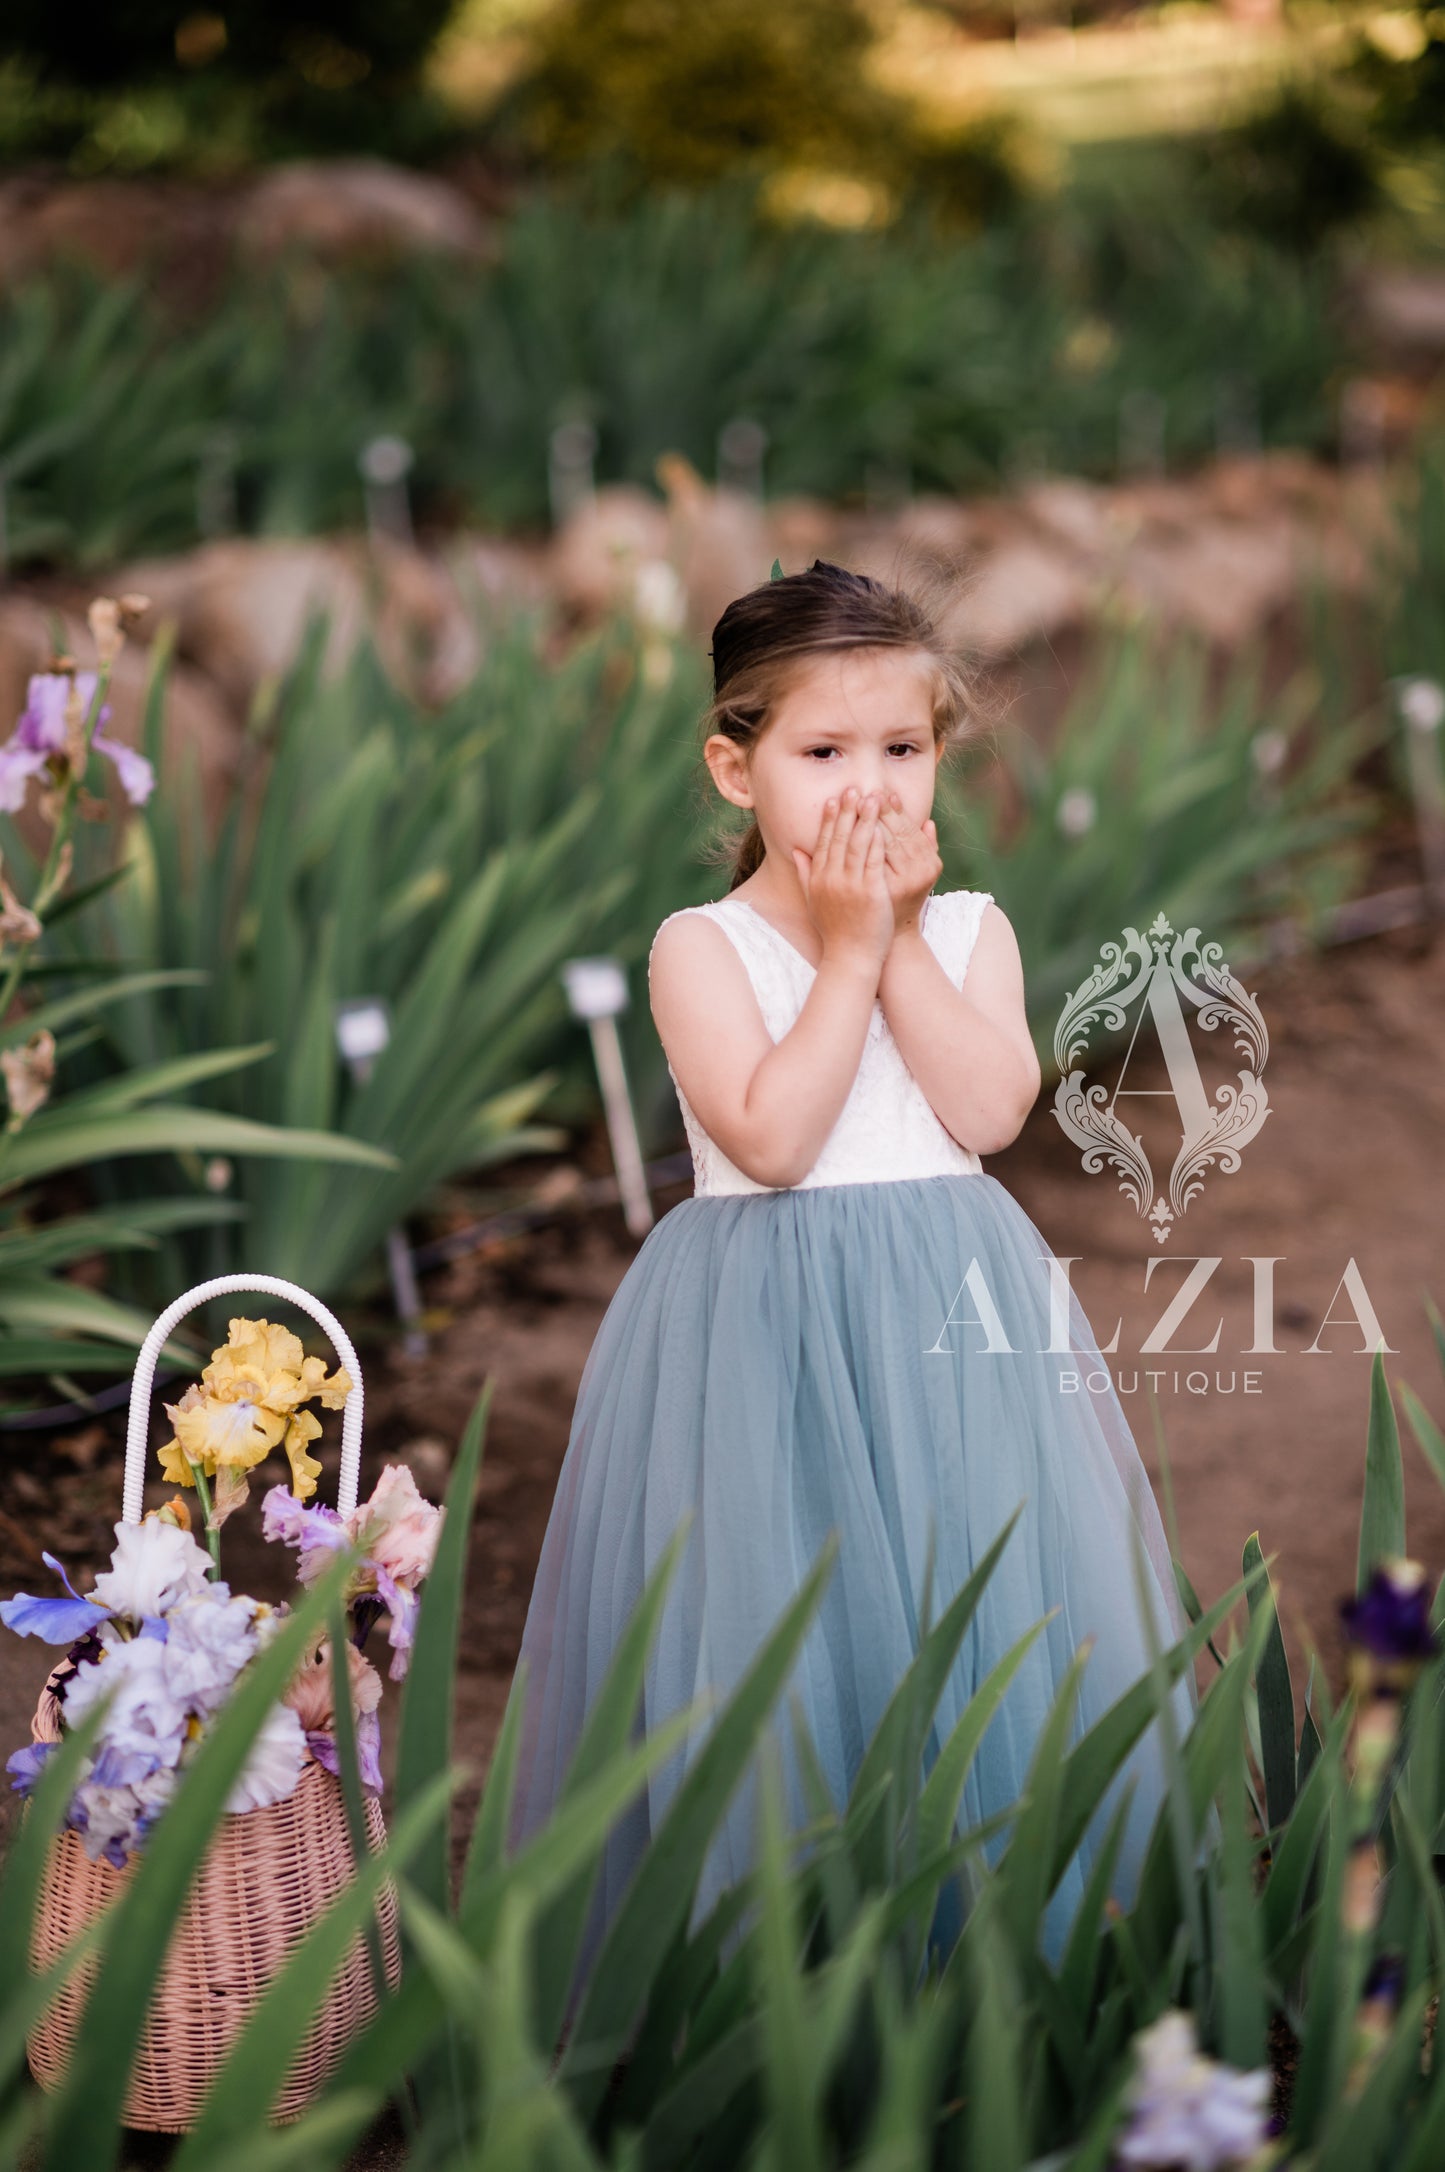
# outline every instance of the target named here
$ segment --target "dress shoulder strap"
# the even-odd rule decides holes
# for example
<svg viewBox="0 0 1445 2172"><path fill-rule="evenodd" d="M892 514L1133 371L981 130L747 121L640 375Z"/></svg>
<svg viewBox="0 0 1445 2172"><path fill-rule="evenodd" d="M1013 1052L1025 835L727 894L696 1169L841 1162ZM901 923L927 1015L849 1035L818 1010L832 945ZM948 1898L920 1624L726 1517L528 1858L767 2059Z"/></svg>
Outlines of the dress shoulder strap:
<svg viewBox="0 0 1445 2172"><path fill-rule="evenodd" d="M939 931L933 945L951 981L959 988L963 986L986 908L994 896L989 892L961 889L932 895L928 912L931 937L935 922Z"/></svg>

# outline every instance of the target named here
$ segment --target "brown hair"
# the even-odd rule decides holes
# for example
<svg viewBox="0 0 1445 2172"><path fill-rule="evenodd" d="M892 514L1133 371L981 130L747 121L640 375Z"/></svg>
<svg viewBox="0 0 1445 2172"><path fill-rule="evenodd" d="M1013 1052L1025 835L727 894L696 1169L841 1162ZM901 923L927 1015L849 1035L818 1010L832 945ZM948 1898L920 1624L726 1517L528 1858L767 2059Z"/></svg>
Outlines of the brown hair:
<svg viewBox="0 0 1445 2172"><path fill-rule="evenodd" d="M888 648L919 652L932 664L932 716L935 745L943 749L960 743L975 716L976 670L941 632L945 602L954 589L948 579L915 573L906 586L893 585L817 558L806 572L773 578L729 603L712 630L713 698L701 720L701 741L719 732L747 750L755 743L806 663L823 654L842 650ZM766 848L755 820L743 832L728 832L707 857L732 868L729 890L735 889L761 865Z"/></svg>

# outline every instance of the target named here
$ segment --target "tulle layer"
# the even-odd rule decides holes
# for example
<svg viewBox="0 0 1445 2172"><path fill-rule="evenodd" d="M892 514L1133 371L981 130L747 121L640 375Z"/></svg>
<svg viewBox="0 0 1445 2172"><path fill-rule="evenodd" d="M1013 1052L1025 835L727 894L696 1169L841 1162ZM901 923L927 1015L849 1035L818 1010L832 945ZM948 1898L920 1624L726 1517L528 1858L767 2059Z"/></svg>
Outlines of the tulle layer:
<svg viewBox="0 0 1445 2172"><path fill-rule="evenodd" d="M707 1740L710 1713L730 1695L834 1530L839 1553L774 1715L794 1829L808 1817L789 1737L795 1694L835 1803L843 1808L874 1728L920 1643L930 1528L935 1536L930 1622L935 1622L1018 1505L1023 1509L961 1646L922 1758L925 1771L988 1671L1033 1624L1056 1609L1019 1668L982 1740L960 1803L959 1833L1003 1809L1021 1793L1039 1730L1081 1642L1092 1639L1072 1729L1076 1738L1150 1666L1133 1560L1138 1552L1156 1638L1168 1645L1185 1631L1157 1506L1088 1321L1039 1232L1006 1188L986 1173L688 1199L651 1230L615 1294L587 1359L520 1649L529 1669L511 1840L523 1840L548 1816L617 1644L659 1555L687 1512L692 1520L648 1662L636 1733L703 1697L702 1715L614 1828L584 1939L579 1983L652 1831ZM692 1924L755 1862L756 1756L732 1800L704 1867ZM1157 1726L1151 1727L1120 1777L1136 1783L1112 1890L1128 1906L1164 1785ZM1047 1911L1044 1949L1058 1954L1118 1791L1107 1797ZM1181 1733L1196 1708L1192 1675L1173 1694Z"/></svg>

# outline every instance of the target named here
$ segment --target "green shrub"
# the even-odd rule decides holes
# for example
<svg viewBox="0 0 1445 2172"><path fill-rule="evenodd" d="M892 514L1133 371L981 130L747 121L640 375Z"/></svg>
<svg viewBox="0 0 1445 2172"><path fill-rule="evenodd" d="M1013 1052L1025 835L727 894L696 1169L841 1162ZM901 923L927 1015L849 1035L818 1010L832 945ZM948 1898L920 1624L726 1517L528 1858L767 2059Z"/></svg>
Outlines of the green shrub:
<svg viewBox="0 0 1445 2172"><path fill-rule="evenodd" d="M1032 460L1060 473L1115 474L1126 403L1141 394L1163 402L1162 453L1174 465L1212 452L1231 399L1264 444L1332 445L1348 336L1331 312L1331 267L1213 227L1179 198L1177 171L1148 164L963 234L958 223L993 187L972 148L944 142L926 149L938 186L905 195L898 219L878 233L781 226L762 215L752 181L652 190L639 200L591 172L530 192L500 226L498 261L466 278L425 260L332 278L237 272L204 327L179 323L135 280L111 288L73 271L22 281L0 299L0 463L12 564L90 564L187 546L232 485L241 530L278 536L357 526L364 512L357 454L377 432L401 433L415 450L411 484L418 521L546 527L550 432L580 413L598 429L597 478L655 488L657 455L676 451L711 476L724 426L747 415L767 430L766 489L859 501L881 467L925 491L989 490Z"/></svg>
<svg viewBox="0 0 1445 2172"><path fill-rule="evenodd" d="M1290 251L1310 252L1341 229L1356 227L1383 203L1377 159L1363 120L1326 86L1305 86L1291 82L1268 105L1235 126L1212 134L1198 156L1199 185L1214 202L1219 216Z"/></svg>
<svg viewBox="0 0 1445 2172"><path fill-rule="evenodd" d="M443 1179L566 1141L556 1119L593 1111L590 1048L568 1008L559 968L571 955L612 949L633 972L633 1006L620 1023L643 1124L650 1132L666 1075L637 984L655 924L696 885L685 791L694 755L689 713L703 704L698 660L679 649L666 685L647 683L637 634L621 624L601 629L554 668L538 661L536 625L524 618L486 629L486 661L471 683L435 715L400 696L368 649L336 680L322 677L325 626L317 621L274 707L254 719L255 776L210 837L195 772L170 779L130 826L127 879L75 916L75 944L106 961L141 957L180 980L163 995L133 991L111 1006L92 1061L97 1090L141 1064L173 1062L222 1034L279 1049L274 1058L194 1087L197 1104L235 1118L340 1133L360 1151L396 1156L394 1167L342 1176L322 1161L266 1179L251 1162L236 1167L232 1195L245 1216L135 1266L147 1292L250 1265L331 1293L369 1265L390 1226L423 1205ZM363 1083L352 1077L335 1044L336 1005L376 997L391 1007L391 1041ZM95 1187L117 1205L137 1187L204 1189L205 1167L169 1158L133 1169L101 1165ZM160 676L147 733L160 754Z"/></svg>
<svg viewBox="0 0 1445 2172"><path fill-rule="evenodd" d="M694 183L716 180L757 163L821 162L852 171L872 161L886 136L907 128L900 104L868 83L865 65L876 38L875 25L859 0L800 0L784 11L759 0L716 0L706 9L679 8L673 0L563 0L541 15L529 37L534 56L510 91L508 119L530 148L547 164L573 164L621 151L650 179Z"/></svg>

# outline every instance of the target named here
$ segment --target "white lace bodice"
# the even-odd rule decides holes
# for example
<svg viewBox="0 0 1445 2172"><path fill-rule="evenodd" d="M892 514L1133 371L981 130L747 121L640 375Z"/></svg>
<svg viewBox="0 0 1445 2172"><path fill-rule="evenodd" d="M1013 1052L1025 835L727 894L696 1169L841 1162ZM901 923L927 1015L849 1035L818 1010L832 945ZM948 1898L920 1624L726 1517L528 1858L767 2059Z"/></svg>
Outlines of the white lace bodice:
<svg viewBox="0 0 1445 2172"><path fill-rule="evenodd" d="M851 1092L815 1163L796 1188L884 1181L933 1175L981 1173L980 1157L960 1145L940 1121L906 1064L877 1000ZM776 1044L796 1021L815 975L815 967L746 900L732 896L680 910L705 914L722 926L742 958L770 1036ZM957 890L928 896L921 911L920 930L955 986L961 988L984 912L993 893ZM678 1084L669 1062L693 1159L696 1194L753 1193L779 1189L759 1183L735 1166L704 1130Z"/></svg>

